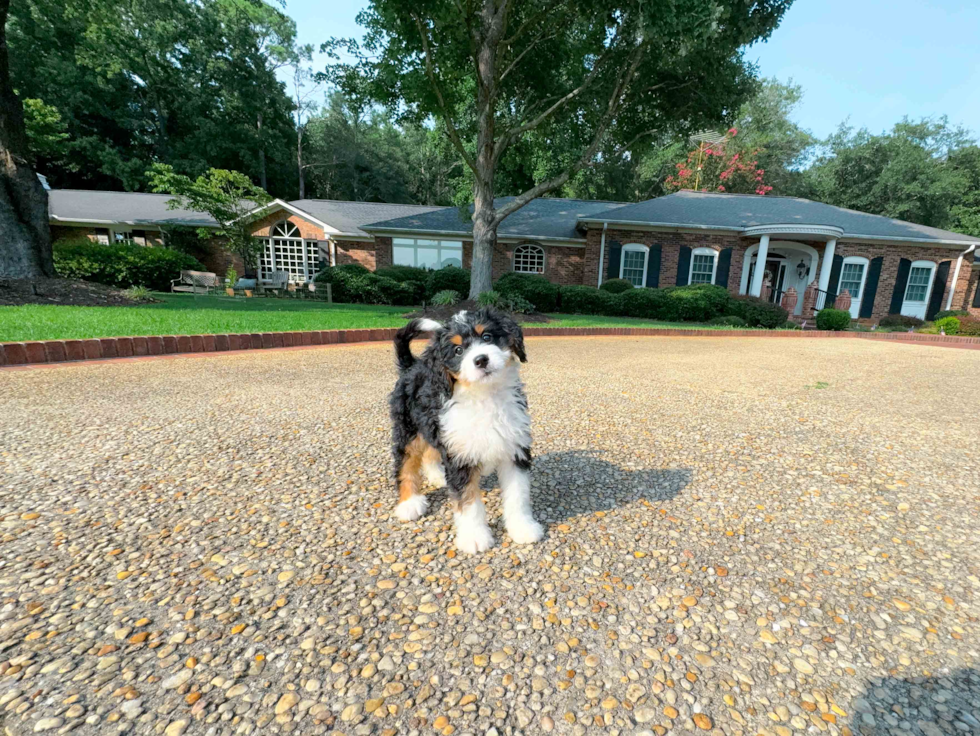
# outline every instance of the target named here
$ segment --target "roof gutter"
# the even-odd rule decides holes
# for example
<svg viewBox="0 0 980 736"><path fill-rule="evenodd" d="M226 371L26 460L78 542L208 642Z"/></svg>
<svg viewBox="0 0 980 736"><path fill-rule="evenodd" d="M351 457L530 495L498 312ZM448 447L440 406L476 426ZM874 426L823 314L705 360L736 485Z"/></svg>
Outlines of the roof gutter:
<svg viewBox="0 0 980 736"><path fill-rule="evenodd" d="M976 244L974 244L958 255L951 286L946 302L945 309L950 311L953 298L964 257L972 253L976 250Z"/></svg>
<svg viewBox="0 0 980 736"><path fill-rule="evenodd" d="M471 240L473 236L471 231L421 230L409 230L402 228L379 227L369 225L360 227L366 232L383 235L402 236L413 238L424 238L429 235L451 236L457 239ZM499 233L497 241L540 241L562 243L580 247L586 243L586 238L567 238L555 236L546 236L530 234L519 234Z"/></svg>
<svg viewBox="0 0 980 736"><path fill-rule="evenodd" d="M608 222L604 222L603 225L600 244L599 264L598 271L598 280L597 287L602 285L602 269L604 261L604 255L606 234Z"/></svg>

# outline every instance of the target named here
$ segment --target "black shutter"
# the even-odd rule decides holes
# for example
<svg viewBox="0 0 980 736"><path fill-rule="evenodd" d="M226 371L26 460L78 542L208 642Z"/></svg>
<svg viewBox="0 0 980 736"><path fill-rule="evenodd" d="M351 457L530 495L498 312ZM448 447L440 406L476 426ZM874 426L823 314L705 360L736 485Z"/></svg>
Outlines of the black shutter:
<svg viewBox="0 0 980 736"><path fill-rule="evenodd" d="M872 317L873 310L883 261L883 257L878 257L871 260L862 297L859 315L860 318L868 318Z"/></svg>
<svg viewBox="0 0 980 736"><path fill-rule="evenodd" d="M733 248L729 247L721 250L718 255L716 270L715 284L727 289L728 285L730 268Z"/></svg>
<svg viewBox="0 0 980 736"><path fill-rule="evenodd" d="M926 314L926 320L933 320L938 312L942 309L942 304L946 289L946 283L949 273L951 261L944 261L939 263L936 272L933 287Z"/></svg>
<svg viewBox="0 0 980 736"><path fill-rule="evenodd" d="M692 248L683 245L679 247L678 262L678 267L676 281L676 285L680 286L687 285L689 281L690 266L691 262Z"/></svg>
<svg viewBox="0 0 980 736"><path fill-rule="evenodd" d="M645 286L652 288L657 288L659 284L661 266L662 248L660 245L651 245L649 251L647 271Z"/></svg>
<svg viewBox="0 0 980 736"><path fill-rule="evenodd" d="M911 261L907 259L901 258L899 264L895 284L889 309L889 314L900 314L911 268Z"/></svg>
<svg viewBox="0 0 980 736"><path fill-rule="evenodd" d="M980 278L978 280L974 297L972 304L973 307L980 307Z"/></svg>
<svg viewBox="0 0 980 736"><path fill-rule="evenodd" d="M834 255L829 280L827 291L828 291L824 305L825 308L832 308L838 294L838 289L841 271L843 264L843 257L839 255Z"/></svg>
<svg viewBox="0 0 980 736"><path fill-rule="evenodd" d="M622 247L618 242L611 242L608 248L607 269L606 280L617 279L620 277L620 263Z"/></svg>

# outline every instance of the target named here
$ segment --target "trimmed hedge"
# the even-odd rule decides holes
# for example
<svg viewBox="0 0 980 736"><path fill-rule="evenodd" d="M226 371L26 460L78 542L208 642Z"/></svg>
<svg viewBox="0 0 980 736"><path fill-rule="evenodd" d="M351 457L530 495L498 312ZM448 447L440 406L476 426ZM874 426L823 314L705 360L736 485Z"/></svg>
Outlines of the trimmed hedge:
<svg viewBox="0 0 980 736"><path fill-rule="evenodd" d="M616 298L613 294L590 286L565 286L560 289L561 308L563 312L571 314L602 315L610 314L613 307L613 303Z"/></svg>
<svg viewBox="0 0 980 736"><path fill-rule="evenodd" d="M668 287L662 290L666 297L665 311L660 318L669 321L689 321L706 322L716 317L731 313L732 297L724 287L705 284L690 286ZM784 316L780 324L786 319L784 311Z"/></svg>
<svg viewBox="0 0 980 736"><path fill-rule="evenodd" d="M734 327L747 327L748 325L747 321L741 317L734 315L723 316L714 318L709 321L709 324L718 325L724 325Z"/></svg>
<svg viewBox="0 0 980 736"><path fill-rule="evenodd" d="M961 325L961 320L954 316L947 316L940 319L936 319L934 322L934 328L938 334L942 329L946 335L956 335L959 333Z"/></svg>
<svg viewBox="0 0 980 736"><path fill-rule="evenodd" d="M617 278L605 281L598 287L600 290L608 292L612 294L618 294L634 288L632 282L626 279Z"/></svg>
<svg viewBox="0 0 980 736"><path fill-rule="evenodd" d="M428 273L426 285L426 298L431 299L437 292L448 290L455 291L461 295L463 299L467 299L470 289L470 274L469 270L453 266L449 266Z"/></svg>
<svg viewBox="0 0 980 736"><path fill-rule="evenodd" d="M739 296L730 299L729 313L744 319L749 326L770 329L782 327L788 319L789 315L785 309L764 299L751 296Z"/></svg>
<svg viewBox="0 0 980 736"><path fill-rule="evenodd" d="M542 276L534 274L507 273L494 283L494 290L505 296L517 295L531 302L539 312L553 312L557 310L560 296L560 288Z"/></svg>
<svg viewBox="0 0 980 736"><path fill-rule="evenodd" d="M851 323L851 315L849 311L845 310L830 308L825 308L816 314L816 322L817 328L821 330L842 331L848 329Z"/></svg>
<svg viewBox="0 0 980 736"><path fill-rule="evenodd" d="M980 320L971 317L968 317L960 319L960 326L958 334L961 336L980 336Z"/></svg>
<svg viewBox="0 0 980 736"><path fill-rule="evenodd" d="M179 278L181 270L207 270L204 265L189 255L168 248L127 244L105 245L89 242L73 242L64 241L53 244L54 269L61 278L80 279L120 288L139 286L158 291L169 291L172 280Z"/></svg>
<svg viewBox="0 0 980 736"><path fill-rule="evenodd" d="M655 320L663 318L667 303L666 289L639 288L626 291L612 298L613 316L625 316Z"/></svg>
<svg viewBox="0 0 980 736"><path fill-rule="evenodd" d="M924 320L915 317L898 314L890 314L878 321L879 327L899 327L912 328L919 327L925 324Z"/></svg>
<svg viewBox="0 0 980 736"><path fill-rule="evenodd" d="M348 264L320 270L316 277L316 281L331 284L333 300L340 303L354 303L411 306L418 303L418 285L412 282L403 283L375 274L358 264Z"/></svg>

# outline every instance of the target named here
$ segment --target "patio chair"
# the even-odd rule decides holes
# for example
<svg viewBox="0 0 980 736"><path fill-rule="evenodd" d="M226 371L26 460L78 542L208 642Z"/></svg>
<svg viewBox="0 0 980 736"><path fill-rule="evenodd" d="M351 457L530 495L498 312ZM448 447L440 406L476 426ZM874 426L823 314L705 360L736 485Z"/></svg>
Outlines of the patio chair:
<svg viewBox="0 0 980 736"><path fill-rule="evenodd" d="M260 293L265 294L268 292L272 292L279 296L287 289L290 275L288 271L278 270L269 274L264 281L260 280L259 285Z"/></svg>
<svg viewBox="0 0 980 736"><path fill-rule="evenodd" d="M204 272L189 270L182 270L180 273L180 278L171 281L171 292L187 292L196 294L200 293L209 294L211 290L218 288L218 278L216 274L211 272Z"/></svg>

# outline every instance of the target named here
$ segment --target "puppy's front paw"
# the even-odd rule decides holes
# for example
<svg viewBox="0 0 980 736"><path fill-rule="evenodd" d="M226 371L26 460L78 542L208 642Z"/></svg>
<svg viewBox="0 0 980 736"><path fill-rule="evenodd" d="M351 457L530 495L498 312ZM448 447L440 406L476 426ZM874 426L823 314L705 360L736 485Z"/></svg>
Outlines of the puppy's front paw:
<svg viewBox="0 0 980 736"><path fill-rule="evenodd" d="M507 526L507 531L515 544L530 544L538 542L543 537L544 531L543 525L532 519L522 519Z"/></svg>
<svg viewBox="0 0 980 736"><path fill-rule="evenodd" d="M494 544L494 538L491 531L487 525L471 525L467 524L463 529L458 529L455 543L456 547L459 551L471 554L476 554L490 549Z"/></svg>
<svg viewBox="0 0 980 736"><path fill-rule="evenodd" d="M401 502L396 506L395 513L398 518L403 521L413 521L418 519L426 512L428 503L425 496L420 494L416 494Z"/></svg>

